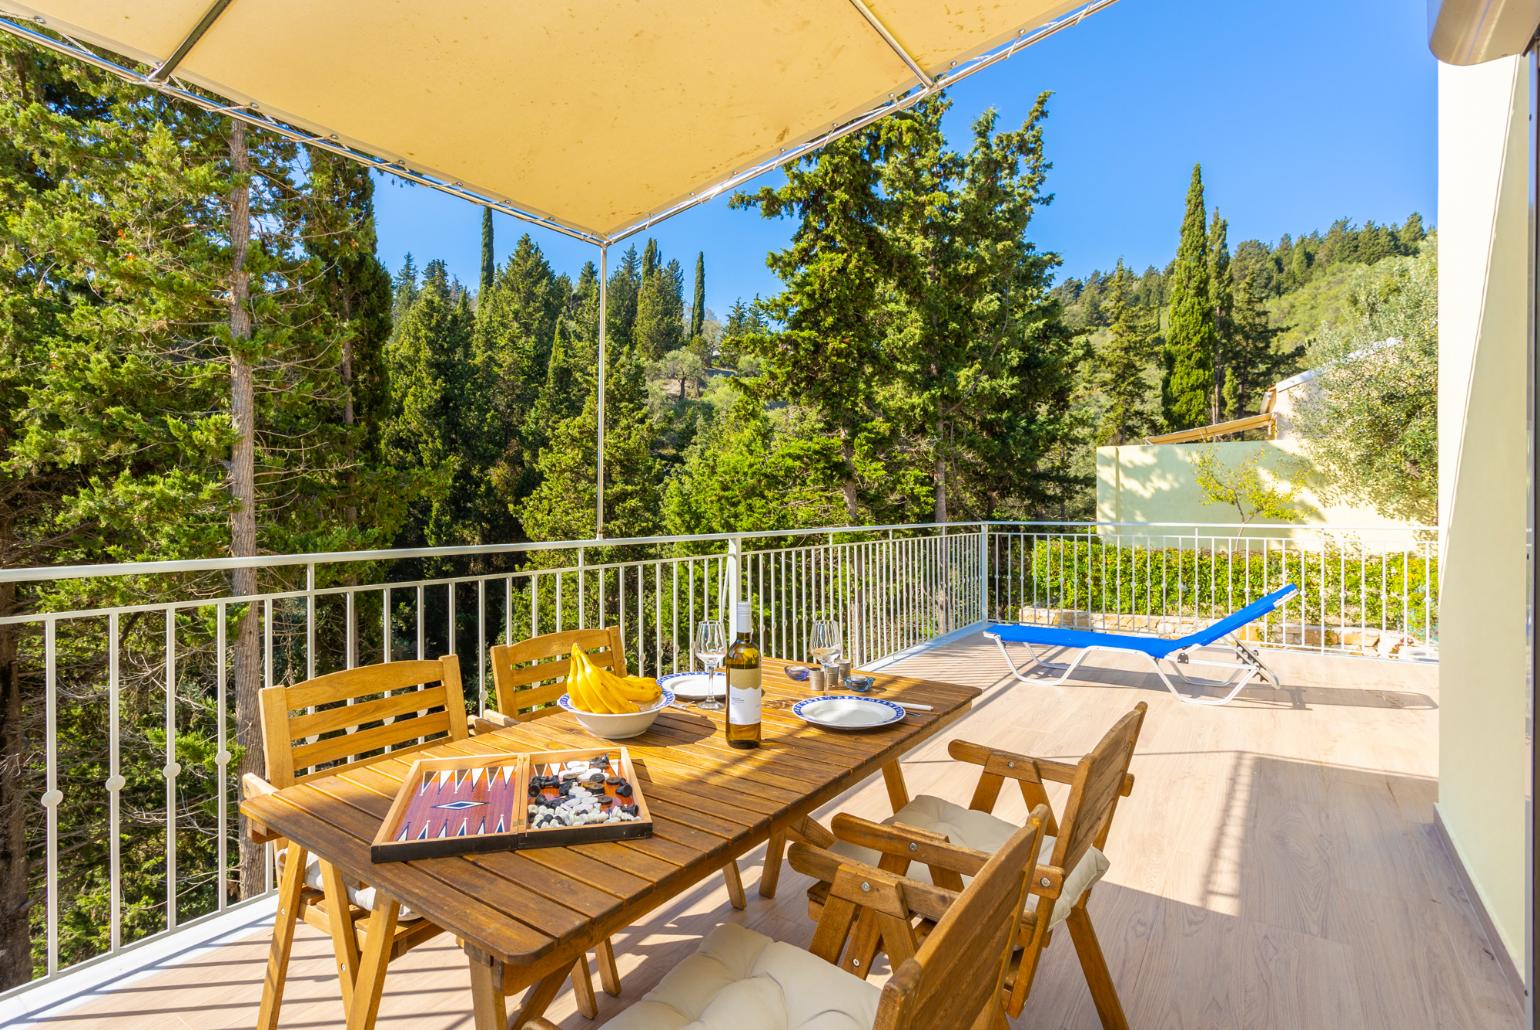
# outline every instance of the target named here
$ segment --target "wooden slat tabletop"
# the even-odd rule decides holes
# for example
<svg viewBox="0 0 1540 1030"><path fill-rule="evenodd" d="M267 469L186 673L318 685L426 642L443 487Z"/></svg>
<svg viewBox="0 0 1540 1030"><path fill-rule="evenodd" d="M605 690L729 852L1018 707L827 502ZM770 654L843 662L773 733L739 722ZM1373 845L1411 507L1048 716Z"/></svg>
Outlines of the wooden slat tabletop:
<svg viewBox="0 0 1540 1030"><path fill-rule="evenodd" d="M722 713L677 707L664 711L647 734L626 740L654 820L654 836L630 841L373 864L369 846L413 760L424 757L589 747L603 743L583 730L568 712L417 751L243 801L241 810L256 823L295 841L357 880L362 880L519 973L526 983L572 962L576 956L769 838L772 828L782 828L854 786L962 716L980 691L967 686L878 675L875 696L933 705L933 712L913 712L895 726L847 735L806 725L790 713L790 705L810 693L784 674L785 661L764 661L763 745L755 750L732 750L722 735Z"/></svg>

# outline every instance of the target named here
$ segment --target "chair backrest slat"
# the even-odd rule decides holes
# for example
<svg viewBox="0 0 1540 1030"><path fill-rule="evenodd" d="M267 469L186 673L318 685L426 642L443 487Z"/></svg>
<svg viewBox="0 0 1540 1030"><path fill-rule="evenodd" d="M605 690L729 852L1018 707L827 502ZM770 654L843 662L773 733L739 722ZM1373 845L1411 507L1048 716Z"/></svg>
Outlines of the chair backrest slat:
<svg viewBox="0 0 1540 1030"><path fill-rule="evenodd" d="M609 670L620 676L627 675L625 654L618 627L611 626L546 634L512 644L493 646L490 650L498 711L522 722L559 712L554 702L565 692L565 682L571 651L582 647L595 666Z"/></svg>
<svg viewBox="0 0 1540 1030"><path fill-rule="evenodd" d="M1089 849L1102 843L1131 763L1147 706L1142 701L1111 728L1091 751L1080 760L1062 816L1052 858L1053 864L1066 871L1072 870Z"/></svg>
<svg viewBox="0 0 1540 1030"><path fill-rule="evenodd" d="M449 655L438 660L391 662L335 672L291 686L277 685L263 689L259 695L268 781L279 788L375 759L387 749L395 750L435 738L464 739L469 733L457 656Z"/></svg>
<svg viewBox="0 0 1540 1030"><path fill-rule="evenodd" d="M913 957L901 962L883 989L875 1022L875 1030L920 1030L924 1028L1004 1025L1000 990L1019 924L1030 877L1034 870L1045 808L1041 808L992 857L944 915Z"/></svg>

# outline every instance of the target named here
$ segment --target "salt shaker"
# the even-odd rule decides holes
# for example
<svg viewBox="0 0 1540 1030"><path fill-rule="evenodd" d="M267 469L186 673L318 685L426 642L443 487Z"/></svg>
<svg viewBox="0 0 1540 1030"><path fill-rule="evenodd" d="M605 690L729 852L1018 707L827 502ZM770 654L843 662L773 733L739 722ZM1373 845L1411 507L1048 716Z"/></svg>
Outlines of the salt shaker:
<svg viewBox="0 0 1540 1030"><path fill-rule="evenodd" d="M815 662L811 667L808 678L808 686L810 691L815 694L823 693L826 689L824 665Z"/></svg>

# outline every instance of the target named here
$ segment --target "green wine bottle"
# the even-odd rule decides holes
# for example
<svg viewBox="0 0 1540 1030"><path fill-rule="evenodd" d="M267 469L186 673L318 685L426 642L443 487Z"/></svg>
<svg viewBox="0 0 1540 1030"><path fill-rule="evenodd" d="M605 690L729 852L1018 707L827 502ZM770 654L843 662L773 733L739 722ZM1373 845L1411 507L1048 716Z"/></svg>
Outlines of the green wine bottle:
<svg viewBox="0 0 1540 1030"><path fill-rule="evenodd" d="M744 749L755 748L761 744L762 692L760 653L752 638L751 605L745 601L736 605L734 617L735 638L728 648L723 661L727 682L726 738L731 747Z"/></svg>

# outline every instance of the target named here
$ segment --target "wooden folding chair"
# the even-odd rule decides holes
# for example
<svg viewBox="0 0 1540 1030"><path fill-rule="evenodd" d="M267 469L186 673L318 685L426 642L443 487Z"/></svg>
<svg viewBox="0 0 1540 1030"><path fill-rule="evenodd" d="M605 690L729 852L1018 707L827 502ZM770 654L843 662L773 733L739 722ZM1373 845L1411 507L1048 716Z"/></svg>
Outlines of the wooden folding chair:
<svg viewBox="0 0 1540 1030"><path fill-rule="evenodd" d="M469 736L458 657L449 655L439 659L384 663L336 672L290 686L277 685L261 690L259 697L267 778L244 776L243 791L249 797L350 768ZM369 945L367 927L374 900L374 889L343 876L334 866L310 854L298 843L270 836L253 827L255 837L274 841L280 852L280 882L278 906L257 1028L276 1029L297 917L331 936L344 1006L349 1009L354 990L368 990L376 1005L383 982L356 983L361 954ZM403 908L388 942L375 942L375 947L388 949L390 961L443 932L435 925ZM347 898L346 912L331 912L326 897L328 890L333 898ZM587 962L582 960L582 984L573 981L581 999L587 980Z"/></svg>
<svg viewBox="0 0 1540 1030"><path fill-rule="evenodd" d="M511 644L491 646L490 653L498 711L483 713L482 720L494 726L533 720L562 712L556 701L566 691L565 678L572 649L581 647L595 665L622 677L627 675L626 658L618 627L573 630L546 634ZM620 994L619 976L610 939L606 939L596 952L603 989L614 997ZM746 907L745 894L735 860L722 867L731 905L740 911Z"/></svg>
<svg viewBox="0 0 1540 1030"><path fill-rule="evenodd" d="M605 1030L643 1030L698 1019L709 1008L713 1027L738 1017L723 999L733 997L745 1023L766 1028L777 1014L800 1026L811 1015L832 1025L872 1026L876 1030L1002 1030L1007 1027L1001 986L1010 960L1048 809L1044 805L991 856L973 867L973 880L960 892L916 881L797 841L787 855L792 868L830 883L827 898L808 953L734 924L721 925L704 939L694 955L675 965L649 994L604 1025ZM864 918L881 927L895 970L881 990L838 968L853 924ZM539 1018L527 1024L539 1030L555 1030L554 1024ZM934 928L922 941L916 925ZM782 1004L764 1002L779 992Z"/></svg>
<svg viewBox="0 0 1540 1030"><path fill-rule="evenodd" d="M261 690L259 697L267 779L246 774L242 790L248 798L381 758L389 748L392 755L468 735L458 660L449 656L438 660L392 662L333 673L290 686L277 685ZM277 912L257 1026L261 1030L276 1029L297 917L328 934L332 939L345 1011L350 1006L361 952L368 945L366 927L374 891L346 878L330 863L319 860L296 842L266 836L279 848L280 882ZM392 959L443 932L424 918L399 918L387 947ZM330 912L324 892L349 899L346 912ZM367 987L377 993L382 985L375 983Z"/></svg>
<svg viewBox="0 0 1540 1030"><path fill-rule="evenodd" d="M1142 701L1106 733L1099 743L1076 764L1039 759L960 740L949 742L951 758L981 767L980 779L967 809L923 794L881 824L844 814L835 815L829 831L806 819L795 835L896 874L927 878L940 887L957 890L1017 828L991 814L1006 779L1015 781L1029 807L1045 810L1043 847L1018 929L1019 957L1005 979L1006 1011L1015 1018L1023 1009L1044 950L1058 925L1066 922L1103 1027L1127 1028L1126 1020L1086 907L1093 887L1109 868L1104 849L1119 797L1130 794L1134 781L1128 770L1147 707ZM886 934L868 918L853 925L843 968L863 977L878 950L886 950ZM1062 816L1055 820L1044 785L1048 781L1071 785ZM820 882L809 890L810 910L818 919L828 896L828 882Z"/></svg>

